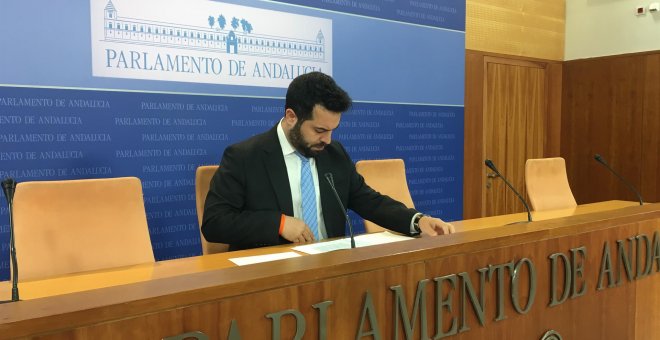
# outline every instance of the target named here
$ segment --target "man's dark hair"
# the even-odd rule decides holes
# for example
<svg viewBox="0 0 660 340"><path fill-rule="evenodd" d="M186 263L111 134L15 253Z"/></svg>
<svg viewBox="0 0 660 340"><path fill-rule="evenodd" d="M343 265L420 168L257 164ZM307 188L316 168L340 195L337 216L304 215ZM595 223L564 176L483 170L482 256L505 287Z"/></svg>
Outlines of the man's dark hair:
<svg viewBox="0 0 660 340"><path fill-rule="evenodd" d="M287 90L285 108L293 110L300 121L308 120L312 118L312 110L316 104L320 104L329 111L338 112L345 112L351 107L352 101L349 95L340 87L336 83L330 76L320 72L311 72L297 77L291 82Z"/></svg>

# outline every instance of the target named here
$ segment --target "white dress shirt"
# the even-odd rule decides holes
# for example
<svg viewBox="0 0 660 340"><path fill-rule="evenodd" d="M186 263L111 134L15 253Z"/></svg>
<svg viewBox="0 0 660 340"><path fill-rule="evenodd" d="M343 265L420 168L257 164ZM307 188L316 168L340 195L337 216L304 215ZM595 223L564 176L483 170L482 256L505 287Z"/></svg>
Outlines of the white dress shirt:
<svg viewBox="0 0 660 340"><path fill-rule="evenodd" d="M299 157L295 154L296 150L289 142L284 133L282 126L282 121L278 122L277 132L279 141L283 154L286 166L291 192L294 214L295 218L303 219L301 184L301 170L302 162ZM314 158L310 158L310 165L315 189L317 210L317 215L319 231L321 239L327 238L327 234L324 223L321 204L318 174Z"/></svg>

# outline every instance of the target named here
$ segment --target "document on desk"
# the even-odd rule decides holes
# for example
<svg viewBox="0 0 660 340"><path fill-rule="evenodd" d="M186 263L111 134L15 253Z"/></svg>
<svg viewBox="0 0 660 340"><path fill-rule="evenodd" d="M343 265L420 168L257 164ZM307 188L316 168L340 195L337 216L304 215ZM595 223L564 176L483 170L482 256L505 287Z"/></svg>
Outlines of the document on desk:
<svg viewBox="0 0 660 340"><path fill-rule="evenodd" d="M411 237L393 234L389 232L385 231L384 232L376 233L363 234L355 237L356 247L363 247L401 241L412 239L414 238ZM350 238L344 238L338 240L322 242L294 247L293 250L309 254L317 254L343 249L350 249Z"/></svg>
<svg viewBox="0 0 660 340"><path fill-rule="evenodd" d="M294 252L284 252L282 253L278 253L262 255L242 257L238 258L230 258L229 260L235 264L239 266L247 265L252 264L272 261L302 256Z"/></svg>

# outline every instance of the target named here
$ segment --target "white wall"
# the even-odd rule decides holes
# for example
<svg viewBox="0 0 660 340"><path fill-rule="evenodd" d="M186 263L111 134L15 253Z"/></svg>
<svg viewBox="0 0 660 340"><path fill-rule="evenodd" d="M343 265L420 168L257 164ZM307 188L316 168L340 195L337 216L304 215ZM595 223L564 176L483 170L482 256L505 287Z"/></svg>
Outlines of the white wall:
<svg viewBox="0 0 660 340"><path fill-rule="evenodd" d="M660 12L652 13L648 11L648 5L660 0L566 0L565 60L569 60L646 51L660 50ZM639 16L635 14L637 5L646 7L646 14Z"/></svg>

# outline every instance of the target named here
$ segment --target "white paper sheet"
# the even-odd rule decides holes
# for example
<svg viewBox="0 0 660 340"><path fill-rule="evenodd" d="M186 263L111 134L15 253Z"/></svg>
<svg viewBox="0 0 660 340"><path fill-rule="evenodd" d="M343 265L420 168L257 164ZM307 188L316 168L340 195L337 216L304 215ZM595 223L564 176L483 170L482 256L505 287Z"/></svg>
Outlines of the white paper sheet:
<svg viewBox="0 0 660 340"><path fill-rule="evenodd" d="M397 235L396 235L386 231L378 233L363 234L355 237L356 247L362 247L401 241L412 239L412 237ZM317 254L342 249L350 249L350 238L344 238L338 240L322 242L294 247L293 250L309 254Z"/></svg>
<svg viewBox="0 0 660 340"><path fill-rule="evenodd" d="M284 252L282 253L278 253L262 255L242 257L238 258L230 258L229 260L236 264L240 266L252 264L272 261L290 258L302 256L294 252Z"/></svg>

